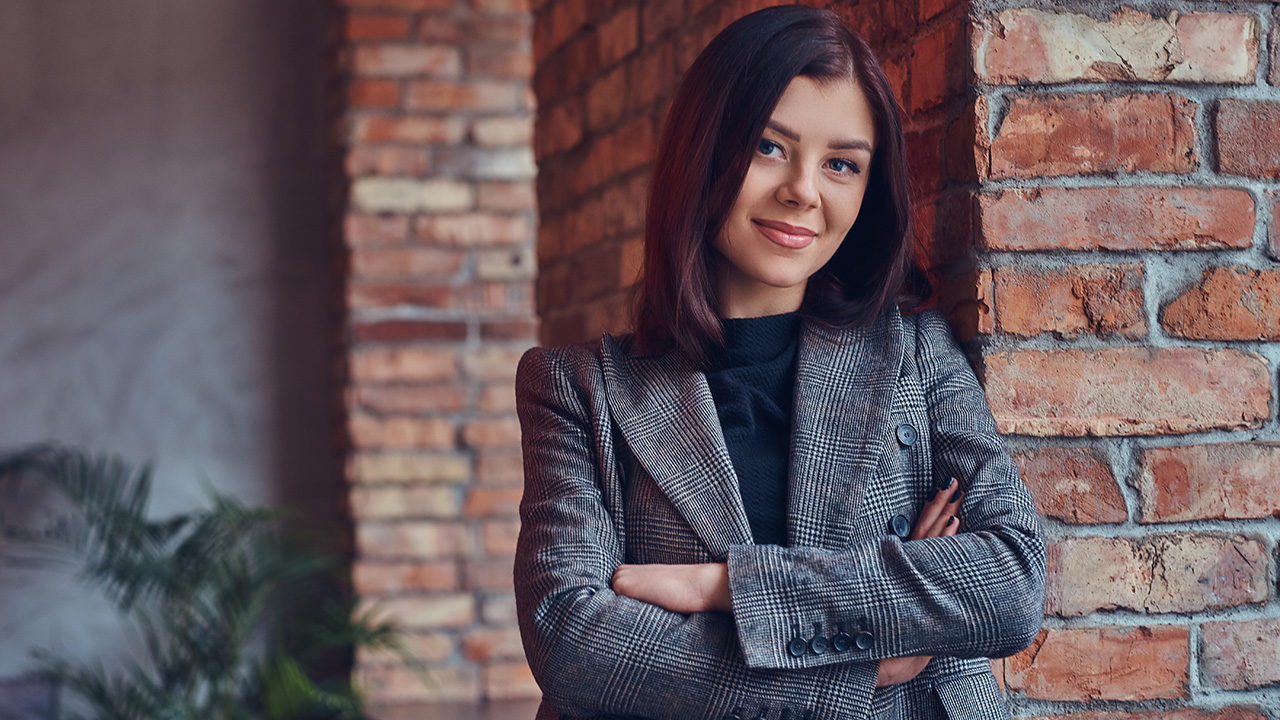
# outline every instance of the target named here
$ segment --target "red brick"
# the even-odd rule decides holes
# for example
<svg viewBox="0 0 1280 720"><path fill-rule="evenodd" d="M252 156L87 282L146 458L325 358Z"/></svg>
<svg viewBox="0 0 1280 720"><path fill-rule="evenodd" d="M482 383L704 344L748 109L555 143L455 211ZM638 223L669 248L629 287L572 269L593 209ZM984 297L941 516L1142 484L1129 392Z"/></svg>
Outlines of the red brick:
<svg viewBox="0 0 1280 720"><path fill-rule="evenodd" d="M1202 644L1201 671L1205 680L1216 687L1235 690L1244 690L1270 686L1280 683L1280 617L1228 622L1205 623L1201 627Z"/></svg>
<svg viewBox="0 0 1280 720"><path fill-rule="evenodd" d="M984 358L987 396L1002 432L1040 436L1101 436L1169 434L1259 427L1270 415L1271 378L1267 363L1261 356L1232 349L1156 348L1110 348L1095 350L1017 350L995 353Z"/></svg>
<svg viewBox="0 0 1280 720"><path fill-rule="evenodd" d="M451 303L453 288L445 284L366 283L351 282L347 288L348 305L353 309L370 309L409 306L436 308L448 308Z"/></svg>
<svg viewBox="0 0 1280 720"><path fill-rule="evenodd" d="M457 486L449 484L432 484L426 485L397 483L378 485L358 485L351 488L349 498L352 519L357 522L411 518L427 518L446 519L462 517L461 494Z"/></svg>
<svg viewBox="0 0 1280 720"><path fill-rule="evenodd" d="M1228 248L1243 249L1252 246L1255 220L1254 202L1248 192L1233 189L1203 188L1106 187L1102 188L1041 188L991 192L979 195L980 228L977 245L983 250L1032 251L1054 249L1079 250L1190 250Z"/></svg>
<svg viewBox="0 0 1280 720"><path fill-rule="evenodd" d="M927 194L940 189L944 183L943 160L941 148L945 130L944 126L933 126L917 132L911 132L906 135L907 161L909 175L918 191Z"/></svg>
<svg viewBox="0 0 1280 720"><path fill-rule="evenodd" d="M1127 518L1127 510L1111 468L1089 447L1047 447L1019 452L1014 455L1024 481L1030 490L1041 515L1074 524L1087 523L1123 523Z"/></svg>
<svg viewBox="0 0 1280 720"><path fill-rule="evenodd" d="M534 70L530 51L526 49L512 49L508 46L499 48L471 48L468 52L468 74L474 76L485 76L518 80L527 83L531 78Z"/></svg>
<svg viewBox="0 0 1280 720"><path fill-rule="evenodd" d="M1069 715L1038 716L1032 720L1266 720L1266 716L1256 708L1240 706L1230 706L1214 711L1187 707L1161 711L1122 711L1076 712Z"/></svg>
<svg viewBox="0 0 1280 720"><path fill-rule="evenodd" d="M583 136L584 120L581 104L576 98L546 110L545 118L541 114L535 125L535 140L534 144L539 161L578 145Z"/></svg>
<svg viewBox="0 0 1280 720"><path fill-rule="evenodd" d="M962 95L965 90L965 74L969 64L965 32L968 18L958 17L916 41L912 53L910 79L910 111L916 113Z"/></svg>
<svg viewBox="0 0 1280 720"><path fill-rule="evenodd" d="M461 628L472 624L476 618L475 597L469 593L453 593L451 594L435 594L424 596L404 596L378 599L375 609L380 616L404 628Z"/></svg>
<svg viewBox="0 0 1280 720"><path fill-rule="evenodd" d="M401 278L449 277L455 275L461 270L466 252L450 248L427 247L422 248L357 249L351 253L351 273L356 279Z"/></svg>
<svg viewBox="0 0 1280 720"><path fill-rule="evenodd" d="M1273 194L1271 197L1271 216L1269 236L1269 251L1272 258L1276 259L1280 259L1280 194Z"/></svg>
<svg viewBox="0 0 1280 720"><path fill-rule="evenodd" d="M407 666L402 663L391 665L362 664L353 670L353 682L365 696L390 705L413 703L441 703L446 702L477 703L483 698L483 678L480 668L473 664L455 663L429 664L424 668Z"/></svg>
<svg viewBox="0 0 1280 720"><path fill-rule="evenodd" d="M469 180L531 180L536 176L538 169L532 150L524 147L502 148L483 148L461 146L437 148L435 156L438 170L442 174Z"/></svg>
<svg viewBox="0 0 1280 720"><path fill-rule="evenodd" d="M1186 97L1170 94L1137 94L1115 97L1097 94L1016 97L1012 100L1003 123L992 141L990 172L993 178L1021 178L1147 171L1190 174L1198 165L1195 144L1196 133L1193 122L1196 105Z"/></svg>
<svg viewBox="0 0 1280 720"><path fill-rule="evenodd" d="M343 26L345 38L350 41L381 39L401 39L407 36L409 31L409 19L406 15L353 13L346 18Z"/></svg>
<svg viewBox="0 0 1280 720"><path fill-rule="evenodd" d="M419 521L387 523L364 522L357 525L355 529L357 551L361 559L380 558L410 558L416 561L438 559L469 555L475 548L476 544L473 532L460 522L427 520Z"/></svg>
<svg viewBox="0 0 1280 720"><path fill-rule="evenodd" d="M1144 311L1143 270L1140 264L1120 265L1079 265L1069 268L1042 270L1012 266L996 268L993 275L996 325L999 331L1023 337L1029 337L1050 331L1059 338L1073 338L1085 333L1106 337L1116 335L1127 338L1143 337L1147 331Z"/></svg>
<svg viewBox="0 0 1280 720"><path fill-rule="evenodd" d="M442 591L456 590L460 587L457 564L454 560L441 560L431 562L419 561L411 563L380 563L356 561L352 569L352 580L355 592L362 596L380 595L398 592L431 590Z"/></svg>
<svg viewBox="0 0 1280 720"><path fill-rule="evenodd" d="M414 660L425 663L440 663L452 658L460 651L461 643L456 633L446 629L434 630L402 631L399 636L401 646ZM387 648L377 648L357 647L355 653L355 660L360 665L387 665L404 663L404 656L395 650Z"/></svg>
<svg viewBox="0 0 1280 720"><path fill-rule="evenodd" d="M472 7L478 11L494 13L528 13L530 10L530 0L471 0Z"/></svg>
<svg viewBox="0 0 1280 720"><path fill-rule="evenodd" d="M467 422L463 429L463 441L467 447L478 448L501 446L514 446L520 444L520 426L518 420L512 417L496 419L478 419Z"/></svg>
<svg viewBox="0 0 1280 720"><path fill-rule="evenodd" d="M437 452L416 450L397 452L358 452L348 455L346 478L350 483L438 483L457 484L464 483L471 477L472 463L470 456L450 451Z"/></svg>
<svg viewBox="0 0 1280 720"><path fill-rule="evenodd" d="M1067 701L1115 700L1139 700L1161 698L1184 698L1188 696L1189 641L1187 628L1174 626L1147 626L1143 627L1104 627L1043 630L1029 649L1006 660L1006 684L1009 689L1035 699Z"/></svg>
<svg viewBox="0 0 1280 720"><path fill-rule="evenodd" d="M1186 291L1163 309L1161 323L1170 334L1186 338L1224 340L1280 340L1280 270L1256 270L1245 267L1216 267L1203 272L1200 283Z"/></svg>
<svg viewBox="0 0 1280 720"><path fill-rule="evenodd" d="M467 517L475 518L496 517L516 517L522 495L522 489L518 487L494 488L477 487L470 490L467 495L463 509L463 514Z"/></svg>
<svg viewBox="0 0 1280 720"><path fill-rule="evenodd" d="M508 486L518 484L523 481L523 457L519 450L495 448L476 451L475 477L477 482L484 485L497 486Z"/></svg>
<svg viewBox="0 0 1280 720"><path fill-rule="evenodd" d="M441 418L385 417L357 414L349 417L347 424L353 446L359 449L404 447L444 449L454 447L458 431L453 421Z"/></svg>
<svg viewBox="0 0 1280 720"><path fill-rule="evenodd" d="M465 40L470 48L493 45L504 45L509 47L527 46L532 36L532 17L525 14L511 15L471 14L458 17L463 27L460 35L449 42ZM527 80L533 72L524 75Z"/></svg>
<svg viewBox="0 0 1280 720"><path fill-rule="evenodd" d="M469 352L464 355L462 361L463 370L467 376L474 379L489 380L514 380L516 368L525 348L507 348L495 346Z"/></svg>
<svg viewBox="0 0 1280 720"><path fill-rule="evenodd" d="M352 406L378 413L414 413L455 412L463 410L467 404L467 388L461 384L451 383L436 385L362 385L351 389Z"/></svg>
<svg viewBox="0 0 1280 720"><path fill-rule="evenodd" d="M457 302L463 312L475 315L528 315L534 312L533 289L532 281L524 280L511 282L474 282L459 288Z"/></svg>
<svg viewBox="0 0 1280 720"><path fill-rule="evenodd" d="M399 82L391 80L356 80L351 83L348 90L348 102L355 107L372 107L393 108L398 106L400 101Z"/></svg>
<svg viewBox="0 0 1280 720"><path fill-rule="evenodd" d="M625 108L629 91L626 68L619 66L596 80L592 83L585 94L585 100L587 127L596 130L614 125L619 121Z"/></svg>
<svg viewBox="0 0 1280 720"><path fill-rule="evenodd" d="M351 140L357 143L394 143L433 144L452 144L460 142L465 136L465 124L461 118L454 117L401 116L362 115L355 117L352 126Z"/></svg>
<svg viewBox="0 0 1280 720"><path fill-rule="evenodd" d="M1084 616L1099 610L1125 609L1143 613L1192 612L1265 602L1269 592L1267 550L1260 541L1243 537L1185 533L1147 536L1139 538L1071 537L1050 544L1048 553L1049 575L1046 612L1066 616Z"/></svg>
<svg viewBox="0 0 1280 720"><path fill-rule="evenodd" d="M404 147L379 147L357 146L349 149L344 161L344 168L349 176L355 178L371 175L413 177L421 177L427 174L430 169L430 156L428 150Z"/></svg>
<svg viewBox="0 0 1280 720"><path fill-rule="evenodd" d="M461 73L462 64L460 52L455 48L444 46L426 46L407 44L381 44L377 45L357 46L353 52L353 71L360 76L412 77L417 76L455 77Z"/></svg>
<svg viewBox="0 0 1280 720"><path fill-rule="evenodd" d="M1019 8L1002 11L984 22L975 39L976 73L980 81L996 83L1061 83L1075 80L1226 83L1253 84L1258 62L1257 20L1249 14L1195 13L1157 17L1126 7L1112 14L1108 20L1096 20L1086 15Z"/></svg>
<svg viewBox="0 0 1280 720"><path fill-rule="evenodd" d="M958 340L964 344L979 334L990 334L994 332L994 323L991 310L993 305L992 272L988 269L975 269L956 276L945 277L938 287L938 307L947 317Z"/></svg>
<svg viewBox="0 0 1280 720"><path fill-rule="evenodd" d="M480 336L482 341L509 341L513 340L535 342L537 338L537 321L532 319L483 320L480 325Z"/></svg>
<svg viewBox="0 0 1280 720"><path fill-rule="evenodd" d="M514 116L510 117L488 117L475 120L471 127L471 137L480 147L507 147L511 146L528 147L533 140L533 118L525 116Z"/></svg>
<svg viewBox="0 0 1280 720"><path fill-rule="evenodd" d="M964 4L958 0L919 0L919 17L921 21L929 20L945 11Z"/></svg>
<svg viewBox="0 0 1280 720"><path fill-rule="evenodd" d="M462 82L438 81L417 81L409 83L406 95L406 106L413 110L449 112L470 111L513 111L519 108L521 84L502 80L482 80L472 79Z"/></svg>
<svg viewBox="0 0 1280 720"><path fill-rule="evenodd" d="M415 234L425 242L464 246L491 245L513 245L529 242L533 237L533 230L529 217L522 215L503 215L491 213L473 213L452 215L437 215L420 217L415 226Z"/></svg>
<svg viewBox="0 0 1280 720"><path fill-rule="evenodd" d="M344 234L349 245L360 247L394 245L403 243L407 237L409 229L409 219L402 215L362 215L348 213L344 219Z"/></svg>
<svg viewBox="0 0 1280 720"><path fill-rule="evenodd" d="M610 137L614 140L614 147L612 173L618 175L646 164L652 160L654 139L652 124L649 118L642 117L623 126Z"/></svg>
<svg viewBox="0 0 1280 720"><path fill-rule="evenodd" d="M516 409L514 388L511 383L505 380L486 383L482 386L477 407L481 412L494 413L504 412L515 413ZM531 337L524 341L530 345L534 344L535 339Z"/></svg>
<svg viewBox="0 0 1280 720"><path fill-rule="evenodd" d="M1217 147L1219 171L1228 174L1262 178L1280 179L1280 101L1252 101L1227 98L1220 101L1214 120Z"/></svg>
<svg viewBox="0 0 1280 720"><path fill-rule="evenodd" d="M537 210L537 199L533 184L526 181L514 182L488 182L476 184L477 200L477 207L482 210L511 211Z"/></svg>
<svg viewBox="0 0 1280 720"><path fill-rule="evenodd" d="M639 43L638 20L638 9L634 4L623 8L610 18L598 26L600 57L600 67L609 67L636 49Z"/></svg>
<svg viewBox="0 0 1280 720"><path fill-rule="evenodd" d="M352 327L352 338L358 342L449 341L460 342L465 341L468 336L468 323L463 321L409 320L383 320L377 321L356 322Z"/></svg>
<svg viewBox="0 0 1280 720"><path fill-rule="evenodd" d="M519 662L506 662L489 664L485 669L485 692L488 699L498 700L537 699L543 696L527 663L519 660Z"/></svg>
<svg viewBox="0 0 1280 720"><path fill-rule="evenodd" d="M524 655L519 629L514 626L504 628L477 628L464 633L462 640L462 653L467 659L475 661L485 661L495 659L523 659Z"/></svg>
<svg viewBox="0 0 1280 720"><path fill-rule="evenodd" d="M431 381L452 379L457 374L457 355L453 349L419 348L376 349L362 348L354 350L351 357L351 379L355 382Z"/></svg>
<svg viewBox="0 0 1280 720"><path fill-rule="evenodd" d="M1269 84L1273 86L1280 86L1280 33L1275 32L1274 28L1280 25L1280 8L1277 8L1272 15L1272 26L1273 30L1270 35L1269 43L1270 49L1270 59L1268 77Z"/></svg>
<svg viewBox="0 0 1280 720"><path fill-rule="evenodd" d="M476 591L496 590L509 592L513 590L513 564L511 556L499 558L468 558L464 564L464 587L469 590Z"/></svg>
<svg viewBox="0 0 1280 720"><path fill-rule="evenodd" d="M628 103L630 108L647 108L656 103L659 98L674 91L676 84L672 43L668 41L656 46L647 46L634 58L628 64Z"/></svg>
<svg viewBox="0 0 1280 720"><path fill-rule="evenodd" d="M520 528L520 520L489 520L483 523L483 533L484 551L491 555L513 555Z"/></svg>
<svg viewBox="0 0 1280 720"><path fill-rule="evenodd" d="M1144 451L1137 486L1140 498L1139 522L1170 522L1203 519L1236 519L1280 517L1280 444L1251 442L1151 448Z"/></svg>

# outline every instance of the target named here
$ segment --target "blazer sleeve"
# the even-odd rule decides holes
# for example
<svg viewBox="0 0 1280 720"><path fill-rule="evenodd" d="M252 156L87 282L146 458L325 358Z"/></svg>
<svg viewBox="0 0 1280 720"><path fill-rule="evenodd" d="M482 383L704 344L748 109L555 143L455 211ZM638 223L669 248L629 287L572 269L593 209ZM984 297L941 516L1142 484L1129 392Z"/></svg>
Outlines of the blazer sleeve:
<svg viewBox="0 0 1280 720"><path fill-rule="evenodd" d="M811 667L850 660L920 655L967 657L1004 657L1022 650L1034 640L1043 619L1046 563L1041 526L1031 498L1003 444L979 383L940 313L926 312L914 318L918 326L916 357L926 397L935 477L960 479L966 491L960 508L961 532L957 536L905 542L889 534L839 549L745 545L731 548L728 558L730 589L738 635L749 667ZM854 647L845 653L792 657L785 649L796 628L811 628L814 624L864 633L865 649Z"/></svg>
<svg viewBox="0 0 1280 720"><path fill-rule="evenodd" d="M575 716L614 715L651 718L723 718L734 712L745 718L788 708L799 717L808 711L819 717L852 718L864 716L874 690L877 664L856 662L808 669L749 668L738 645L733 619L726 613L680 614L615 594L610 587L611 574L624 558L623 541L611 511L602 464L615 462L604 444L611 421L590 388L597 380L598 360L578 347L578 351L532 349L522 358L517 375L517 400L525 467L525 485L515 566L515 585L519 623L529 665L547 700L560 712Z"/></svg>

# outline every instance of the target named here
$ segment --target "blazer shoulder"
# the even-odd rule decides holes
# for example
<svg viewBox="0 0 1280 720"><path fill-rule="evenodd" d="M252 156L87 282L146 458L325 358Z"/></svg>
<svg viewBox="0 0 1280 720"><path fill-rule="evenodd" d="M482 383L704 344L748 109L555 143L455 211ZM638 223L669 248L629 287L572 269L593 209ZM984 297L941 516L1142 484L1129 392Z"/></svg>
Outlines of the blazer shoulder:
<svg viewBox="0 0 1280 720"><path fill-rule="evenodd" d="M568 381L573 384L579 384L583 381L595 380L601 378L601 342L597 340L550 347L533 347L524 352L519 362L516 375L517 388L549 381Z"/></svg>

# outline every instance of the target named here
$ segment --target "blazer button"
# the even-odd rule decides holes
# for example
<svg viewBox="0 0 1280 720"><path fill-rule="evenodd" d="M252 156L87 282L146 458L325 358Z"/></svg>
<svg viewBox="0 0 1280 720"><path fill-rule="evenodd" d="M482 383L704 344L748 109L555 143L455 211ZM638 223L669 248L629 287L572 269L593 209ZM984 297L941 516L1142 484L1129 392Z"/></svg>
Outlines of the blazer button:
<svg viewBox="0 0 1280 720"><path fill-rule="evenodd" d="M853 644L853 638L848 634L842 631L841 631L832 638L831 645L838 652L843 652L848 650Z"/></svg>
<svg viewBox="0 0 1280 720"><path fill-rule="evenodd" d="M890 529L893 534L902 539L907 539L910 534L910 525L906 517L902 514L897 514L890 520Z"/></svg>
<svg viewBox="0 0 1280 720"><path fill-rule="evenodd" d="M807 642L801 637L797 635L790 640L788 644L788 652L795 657L800 657L805 654L809 647Z"/></svg>
<svg viewBox="0 0 1280 720"><path fill-rule="evenodd" d="M825 636L818 634L809 641L809 649L816 655L823 655L830 647L828 639Z"/></svg>
<svg viewBox="0 0 1280 720"><path fill-rule="evenodd" d="M896 437L903 446L911 446L915 444L918 438L917 430L911 425L907 423L902 423L896 427Z"/></svg>
<svg viewBox="0 0 1280 720"><path fill-rule="evenodd" d="M728 713L724 716L723 720L743 720L741 716L736 711Z"/></svg>
<svg viewBox="0 0 1280 720"><path fill-rule="evenodd" d="M854 641L857 648L861 650L867 650L872 646L874 637L872 633L868 631L862 631L857 634Z"/></svg>

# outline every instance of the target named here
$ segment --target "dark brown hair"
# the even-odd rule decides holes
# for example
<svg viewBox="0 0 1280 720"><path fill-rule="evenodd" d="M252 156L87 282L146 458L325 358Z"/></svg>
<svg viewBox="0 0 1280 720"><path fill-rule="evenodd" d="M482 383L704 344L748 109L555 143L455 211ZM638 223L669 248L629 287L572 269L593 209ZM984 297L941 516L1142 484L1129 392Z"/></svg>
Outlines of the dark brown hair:
<svg viewBox="0 0 1280 720"><path fill-rule="evenodd" d="M906 293L927 294L927 281L914 262L903 132L899 107L884 73L867 43L830 11L804 6L777 6L745 15L721 31L694 61L678 89L666 119L655 160L646 225L643 279L636 309L636 336L641 351L648 353L677 349L703 368L714 349L724 343L721 323L716 311L715 252L710 242L720 231L742 185L755 150L777 102L796 75L821 81L851 79L864 91L874 119L877 143L861 208L854 225L831 260L810 279L801 311L809 320L840 327L868 324L891 306L908 298Z"/></svg>

